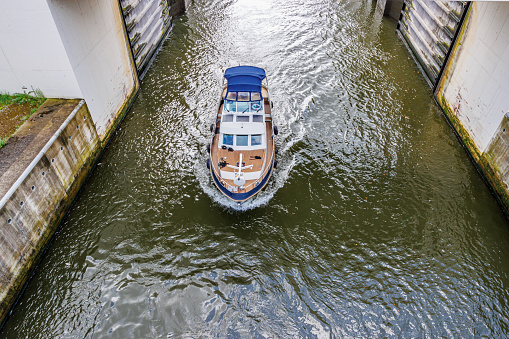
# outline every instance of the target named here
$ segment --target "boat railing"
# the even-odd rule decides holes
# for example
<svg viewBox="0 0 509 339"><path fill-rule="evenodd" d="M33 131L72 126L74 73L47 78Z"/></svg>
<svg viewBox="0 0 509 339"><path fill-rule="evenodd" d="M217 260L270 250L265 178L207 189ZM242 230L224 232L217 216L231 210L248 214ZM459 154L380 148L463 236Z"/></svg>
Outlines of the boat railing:
<svg viewBox="0 0 509 339"><path fill-rule="evenodd" d="M236 193L242 190L246 192L251 186L255 187L260 184L260 180L267 174L268 168L265 167L267 163L267 153L265 152L264 160L262 166L265 170L261 177L255 181L246 186L242 186L231 185L225 182L222 178L220 174L214 165L214 159L212 159L212 151L210 154L211 168L221 184L228 190ZM217 110L216 124L215 128L217 128L217 123L220 123L222 115L220 110L221 106L224 102L224 98L225 90L228 84L226 80L223 77L222 81L223 93L222 91L221 99L218 105ZM262 86L268 91L268 77L262 80ZM271 121L271 114L265 114L265 121L267 122ZM275 154L273 151L269 161L273 162ZM273 150L275 146L273 138L272 140L272 144ZM212 144L216 135L215 132L212 138ZM270 102L267 96L264 101ZM242 173L240 167L238 176ZM242 164L242 162L239 162L239 168ZM233 167L232 165L227 167Z"/></svg>
<svg viewBox="0 0 509 339"><path fill-rule="evenodd" d="M227 183L222 179L220 179L220 183L225 187L231 192L237 192L241 190L245 190L245 191L252 186L256 187L259 183L259 179L245 186L234 186L230 185ZM212 168L216 176L216 177L221 178L220 174L217 172L215 166L212 166ZM265 156L264 161L262 168L264 168L266 163L267 157L268 156ZM274 157L274 153L273 152L270 161L272 162ZM260 178L263 178L266 173L264 172ZM274 141L273 143L273 148L274 146Z"/></svg>

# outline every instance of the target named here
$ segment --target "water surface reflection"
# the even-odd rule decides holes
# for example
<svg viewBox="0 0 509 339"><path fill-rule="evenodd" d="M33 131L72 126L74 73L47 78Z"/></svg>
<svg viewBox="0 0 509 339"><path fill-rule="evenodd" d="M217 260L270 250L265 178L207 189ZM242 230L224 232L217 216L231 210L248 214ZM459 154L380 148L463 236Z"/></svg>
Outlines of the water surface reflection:
<svg viewBox="0 0 509 339"><path fill-rule="evenodd" d="M217 1L195 1L186 16L177 19L172 33L143 81L141 92L96 170L63 223L38 270L2 332L2 337L200 337L287 337L478 336L503 337L508 335L509 224L433 102L431 93L395 32L394 24L376 14L373 1ZM279 165L266 191L237 211L213 186L205 166L210 123L214 119L223 70L238 63L255 65L267 69L278 129Z"/></svg>

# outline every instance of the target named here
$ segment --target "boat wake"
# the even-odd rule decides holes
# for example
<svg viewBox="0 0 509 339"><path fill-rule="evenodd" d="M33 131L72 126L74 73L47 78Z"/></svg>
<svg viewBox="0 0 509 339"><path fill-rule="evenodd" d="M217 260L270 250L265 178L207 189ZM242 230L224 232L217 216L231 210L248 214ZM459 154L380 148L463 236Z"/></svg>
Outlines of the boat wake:
<svg viewBox="0 0 509 339"><path fill-rule="evenodd" d="M237 203L229 199L216 188L211 178L209 170L206 166L206 162L208 158L208 153L204 150L196 159L194 171L196 178L204 192L211 198L213 202L228 211L241 212L247 211L267 205L274 196L278 190L284 186L292 170L297 163L296 155L292 151L292 147L303 139L306 133L304 124L298 119L293 118L291 122L277 121L279 126L288 126L289 128L281 128L276 145L279 149L279 153L276 157L278 164L273 173L266 187L254 197L242 203ZM202 144L201 149L205 150L210 139L204 137L201 141Z"/></svg>
<svg viewBox="0 0 509 339"><path fill-rule="evenodd" d="M207 153L203 154L195 166L195 172L199 183L205 193L211 198L213 202L229 211L241 212L250 210L267 205L279 189L283 187L290 173L296 162L294 156L286 157L281 151L278 157L277 156L278 165L276 169L274 169L271 179L265 188L253 198L241 203L234 202L221 193L215 186L211 178L209 171L206 166L206 161L208 157Z"/></svg>
<svg viewBox="0 0 509 339"><path fill-rule="evenodd" d="M228 211L241 212L250 210L267 205L275 195L278 190L284 186L293 168L299 161L298 154L295 153L295 145L303 140L311 123L308 115L312 115L315 103L313 98L310 96L305 98L298 106L288 102L280 106L280 110L274 117L274 122L279 128L279 134L276 138L276 147L279 151L276 156L277 164L267 185L263 190L248 200L240 203L231 200L219 191L212 180L209 170L206 165L209 155L206 150L206 146L210 141L208 132L204 132L200 141L202 152L197 156L194 171L197 180L202 189L212 200L216 204ZM202 131L207 131L207 126L202 126Z"/></svg>

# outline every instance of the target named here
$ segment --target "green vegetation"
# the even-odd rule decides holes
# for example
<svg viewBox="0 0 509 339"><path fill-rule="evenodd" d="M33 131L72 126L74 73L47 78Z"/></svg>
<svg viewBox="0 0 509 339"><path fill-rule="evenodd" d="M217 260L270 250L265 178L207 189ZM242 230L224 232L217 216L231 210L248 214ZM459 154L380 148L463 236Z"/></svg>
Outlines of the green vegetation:
<svg viewBox="0 0 509 339"><path fill-rule="evenodd" d="M28 104L31 106L38 106L34 108L38 108L46 99L43 94L39 89L31 91L27 93L26 92L22 93L15 93L12 95L5 93L0 93L0 110L7 106L11 104L16 104L20 105L24 104Z"/></svg>
<svg viewBox="0 0 509 339"><path fill-rule="evenodd" d="M32 89L32 91L21 93L15 93L11 95L6 93L0 93L0 148L4 146L7 141L26 120L43 104L46 99L43 94L39 89Z"/></svg>
<svg viewBox="0 0 509 339"><path fill-rule="evenodd" d="M10 95L6 94L0 93L0 110L4 108L5 106L9 105L12 101L12 97Z"/></svg>

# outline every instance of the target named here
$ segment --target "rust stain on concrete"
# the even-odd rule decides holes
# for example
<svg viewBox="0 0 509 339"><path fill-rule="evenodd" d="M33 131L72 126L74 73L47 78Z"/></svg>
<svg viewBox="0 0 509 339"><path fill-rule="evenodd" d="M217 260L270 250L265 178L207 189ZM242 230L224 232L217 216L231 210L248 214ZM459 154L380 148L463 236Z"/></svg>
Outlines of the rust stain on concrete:
<svg viewBox="0 0 509 339"><path fill-rule="evenodd" d="M46 103L37 111L32 116L15 135L17 141L24 141L16 147L14 140L0 155L1 162L9 163L0 173L0 270L0 323L4 320L41 256L69 206L88 175L101 151L100 142L90 115L86 105L79 106L79 100L48 99ZM48 143L75 109L75 114L48 148ZM43 149L47 149L40 158L38 156ZM37 161L32 169L33 161Z"/></svg>

